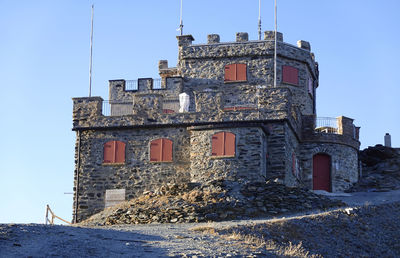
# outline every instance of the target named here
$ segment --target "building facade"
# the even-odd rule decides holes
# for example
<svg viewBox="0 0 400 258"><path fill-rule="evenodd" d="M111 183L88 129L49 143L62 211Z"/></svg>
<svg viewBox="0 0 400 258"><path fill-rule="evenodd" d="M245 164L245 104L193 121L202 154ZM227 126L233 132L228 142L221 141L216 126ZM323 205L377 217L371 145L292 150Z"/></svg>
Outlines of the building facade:
<svg viewBox="0 0 400 258"><path fill-rule="evenodd" d="M354 126L352 119L342 116L335 118L316 118L316 102L319 72L317 63L308 42L300 40L296 46L284 42L282 33L277 33L277 85L274 87L274 32L265 31L264 40L248 41L248 33L236 33L236 42L220 42L219 35L209 35L207 44L193 45L194 38L190 35L177 36L179 53L177 67L168 67L168 62L164 60L159 61L159 72L161 79L141 78L136 81L114 80L109 81L109 101L98 97L73 98L73 129L76 133L74 220L80 221L104 209L107 200L113 200L112 191L120 191L126 200L166 183L201 182L220 179L230 182L263 181L271 179L279 180L289 186L300 186L312 189L336 192L345 190L358 180L359 127Z"/></svg>

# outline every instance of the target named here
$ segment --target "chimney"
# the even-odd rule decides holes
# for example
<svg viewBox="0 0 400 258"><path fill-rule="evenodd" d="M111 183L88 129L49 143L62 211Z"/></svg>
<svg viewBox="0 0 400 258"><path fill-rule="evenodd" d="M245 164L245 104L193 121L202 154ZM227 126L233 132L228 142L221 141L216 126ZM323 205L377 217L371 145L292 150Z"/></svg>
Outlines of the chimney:
<svg viewBox="0 0 400 258"><path fill-rule="evenodd" d="M384 137L384 146L387 147L391 147L391 135L388 133L386 133Z"/></svg>

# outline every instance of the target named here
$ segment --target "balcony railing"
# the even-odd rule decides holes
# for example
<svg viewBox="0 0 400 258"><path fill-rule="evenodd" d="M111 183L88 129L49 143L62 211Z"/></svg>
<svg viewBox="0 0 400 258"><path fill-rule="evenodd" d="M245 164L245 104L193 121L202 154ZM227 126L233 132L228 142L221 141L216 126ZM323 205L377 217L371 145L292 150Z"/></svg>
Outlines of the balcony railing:
<svg viewBox="0 0 400 258"><path fill-rule="evenodd" d="M133 112L133 102L122 101L104 100L102 104L102 114L105 116L116 116L131 115Z"/></svg>
<svg viewBox="0 0 400 258"><path fill-rule="evenodd" d="M337 118L323 117L319 117L317 118L316 119L316 125L315 132L324 133L338 134L338 120Z"/></svg>
<svg viewBox="0 0 400 258"><path fill-rule="evenodd" d="M125 83L125 90L130 90L134 91L138 90L138 80L126 80Z"/></svg>
<svg viewBox="0 0 400 258"><path fill-rule="evenodd" d="M137 91L139 87L138 84L138 80L125 80L125 90L130 91ZM160 78L156 78L158 79L153 79L153 83L152 88L154 90L162 89L162 79Z"/></svg>

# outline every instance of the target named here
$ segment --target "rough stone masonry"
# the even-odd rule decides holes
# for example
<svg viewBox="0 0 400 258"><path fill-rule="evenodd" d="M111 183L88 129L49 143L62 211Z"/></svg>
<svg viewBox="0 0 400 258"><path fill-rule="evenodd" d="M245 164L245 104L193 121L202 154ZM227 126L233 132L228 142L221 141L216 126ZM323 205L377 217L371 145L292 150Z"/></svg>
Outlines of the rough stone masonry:
<svg viewBox="0 0 400 258"><path fill-rule="evenodd" d="M77 134L75 153L74 202L74 221L78 222L104 209L106 191L125 188L125 199L130 199L169 183L206 182L217 180L240 183L261 182L272 179L287 185L335 192L345 190L358 180L359 174L358 152L359 148L359 128L354 125L352 119L342 116L335 118L316 118L316 102L319 73L319 68L309 42L300 40L296 46L284 42L282 33L277 33L277 86L274 88L274 32L266 31L263 40L249 41L247 32L236 33L236 42L221 42L218 34L209 35L207 43L195 45L193 35L177 36L179 53L177 67L169 67L166 59L159 62L160 79L140 78L136 81L114 80L109 81L109 101L98 97L73 98L73 129ZM189 96L189 111L179 113L179 96L183 92Z"/></svg>

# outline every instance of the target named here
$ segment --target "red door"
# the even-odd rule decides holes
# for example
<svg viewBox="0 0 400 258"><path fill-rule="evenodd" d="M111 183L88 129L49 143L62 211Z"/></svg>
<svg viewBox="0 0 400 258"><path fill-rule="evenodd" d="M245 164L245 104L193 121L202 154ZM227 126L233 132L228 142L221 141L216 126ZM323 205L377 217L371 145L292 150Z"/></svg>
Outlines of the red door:
<svg viewBox="0 0 400 258"><path fill-rule="evenodd" d="M331 183L330 168L331 160L329 155L323 154L317 154L313 156L313 190L324 190L330 192L331 190Z"/></svg>

